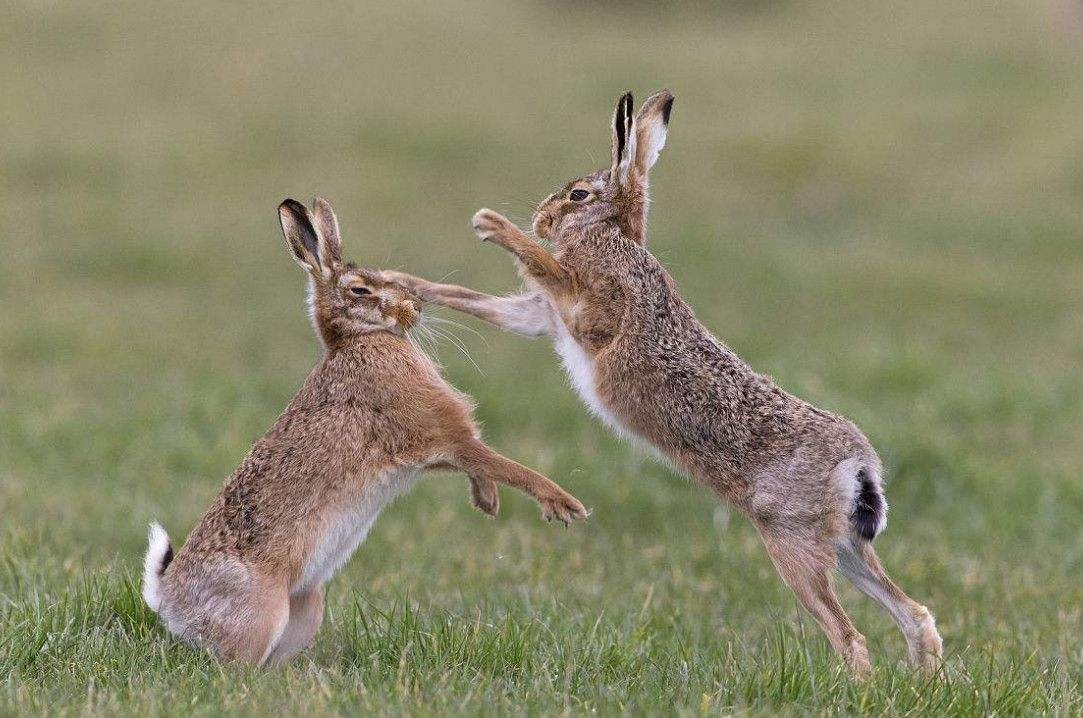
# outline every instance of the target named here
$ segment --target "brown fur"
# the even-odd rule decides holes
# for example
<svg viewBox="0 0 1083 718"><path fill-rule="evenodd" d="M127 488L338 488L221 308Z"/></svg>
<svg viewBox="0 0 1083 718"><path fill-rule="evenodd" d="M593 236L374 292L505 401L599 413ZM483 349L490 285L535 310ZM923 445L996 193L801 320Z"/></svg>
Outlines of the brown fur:
<svg viewBox="0 0 1083 718"><path fill-rule="evenodd" d="M664 142L673 98L666 90L651 97L632 122L630 94L620 98L613 116L613 166L571 181L540 204L532 222L537 235L554 243L552 254L499 214L483 209L474 216L475 233L513 253L532 292L502 299L397 273L391 276L428 300L464 311L523 335L552 335L574 381L594 411L618 431L649 443L678 467L749 516L759 530L781 577L824 629L833 647L859 675L869 669L865 641L845 614L832 589L832 570L839 566L892 614L907 637L913 662L931 669L938 664L941 648L931 613L904 595L885 575L867 538L856 531L855 516L869 506L855 504L862 479L876 495L879 513L865 524L881 530L884 517L879 458L861 432L846 419L817 408L782 390L768 377L757 373L703 326L679 294L673 280L646 247L645 227L649 202L648 172ZM587 198L573 199L575 189L587 190Z"/></svg>
<svg viewBox="0 0 1083 718"><path fill-rule="evenodd" d="M295 258L310 274L313 320L327 351L277 421L253 446L172 560L152 541L148 578L144 593L174 634L213 648L223 657L257 663L270 659L278 663L310 644L323 617L322 584L358 544L382 506L411 483L415 474L428 468L454 468L469 474L474 505L492 515L499 509L495 483L509 484L533 496L541 504L544 517L566 523L586 516L583 505L549 479L498 454L480 440L469 400L442 380L436 367L405 333L418 319L418 300L372 271L341 263L337 224L329 204L318 199L312 213L289 199L280 207L283 229Z"/></svg>

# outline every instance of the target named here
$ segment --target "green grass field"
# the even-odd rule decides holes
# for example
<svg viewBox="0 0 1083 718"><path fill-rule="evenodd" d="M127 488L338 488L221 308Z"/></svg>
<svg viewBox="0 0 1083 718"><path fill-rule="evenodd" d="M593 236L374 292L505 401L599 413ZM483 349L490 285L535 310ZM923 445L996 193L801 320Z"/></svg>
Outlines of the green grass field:
<svg viewBox="0 0 1083 718"><path fill-rule="evenodd" d="M0 213L0 714L516 714L643 713L1079 715L1083 710L1083 101L1082 23L1068 0L881 3L729 0L662 12L652 3L382 3L369 7L252 3L14 3L0 6ZM253 442L274 420L319 354L302 305L304 281L280 238L274 206L286 195L334 201L351 258L503 292L518 285L508 256L473 239L467 221L483 205L525 222L534 203L569 177L608 163L608 115L621 90L645 94L666 85L677 94L668 146L655 170L651 244L709 328L785 388L857 421L885 457L892 516L877 548L900 585L935 612L946 642L944 675L929 680L904 666L905 644L886 616L846 584L842 599L868 640L876 672L864 685L851 682L817 628L780 583L749 524L698 488L610 436L577 402L546 342L530 342L466 320L458 334L477 367L446 343L438 350L450 380L477 399L486 437L498 449L549 474L595 510L589 521L566 530L543 523L531 500L507 490L496 522L470 510L465 478L436 474L390 508L329 590L329 613L315 647L283 671L240 670L176 643L142 604L137 583L148 521L158 518L179 541Z"/></svg>

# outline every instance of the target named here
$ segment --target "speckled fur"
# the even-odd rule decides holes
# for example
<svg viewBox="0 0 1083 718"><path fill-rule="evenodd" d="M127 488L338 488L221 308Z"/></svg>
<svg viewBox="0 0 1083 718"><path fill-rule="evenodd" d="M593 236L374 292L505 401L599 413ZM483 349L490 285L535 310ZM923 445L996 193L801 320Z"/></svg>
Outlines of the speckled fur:
<svg viewBox="0 0 1083 718"><path fill-rule="evenodd" d="M471 479L473 505L494 516L498 509L497 482L515 486L538 499L545 518L567 522L587 515L581 503L550 480L498 454L481 441L468 398L447 385L428 356L420 351L405 331L418 319L418 300L374 271L341 263L337 223L329 205L318 199L312 211L289 199L280 208L283 229L295 258L311 275L311 313L326 352L274 425L255 444L170 562L168 539L158 526L152 530L143 595L171 631L185 639L212 648L226 659L281 662L310 643L323 616L322 584L360 542L382 507L411 485L421 471L432 467L462 469Z"/></svg>
<svg viewBox="0 0 1083 718"><path fill-rule="evenodd" d="M879 567L868 535L883 529L886 507L882 494L880 460L862 433L848 420L813 406L779 388L769 377L759 374L701 324L679 294L671 277L646 247L646 223L649 204L649 171L664 144L674 96L665 90L650 97L633 121L630 92L619 100L612 121L612 166L573 180L540 203L533 222L534 233L554 244L552 255L500 214L481 209L472 222L478 237L512 252L531 291L519 297L500 298L399 274L392 277L426 299L467 312L515 332L552 335L574 383L592 410L619 431L651 445L674 465L744 512L757 526L781 576L824 629L833 646L858 675L870 668L864 637L856 631L833 592L832 573L842 556L861 559L841 564L861 589L885 605L907 637L914 662L931 669L938 665L941 649L931 614L900 591ZM522 327L544 327L544 331L521 332ZM866 500L857 501L863 482ZM567 349L569 335L578 348Z"/></svg>

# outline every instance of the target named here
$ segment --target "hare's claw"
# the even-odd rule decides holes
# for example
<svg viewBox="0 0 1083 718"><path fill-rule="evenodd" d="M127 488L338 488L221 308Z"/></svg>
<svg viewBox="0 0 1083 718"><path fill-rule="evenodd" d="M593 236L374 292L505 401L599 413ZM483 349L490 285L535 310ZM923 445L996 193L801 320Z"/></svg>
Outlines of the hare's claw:
<svg viewBox="0 0 1083 718"><path fill-rule="evenodd" d="M548 522L552 522L555 518L567 527L572 521L586 518L589 514L583 505L573 496L566 493L538 500L542 507L543 518Z"/></svg>

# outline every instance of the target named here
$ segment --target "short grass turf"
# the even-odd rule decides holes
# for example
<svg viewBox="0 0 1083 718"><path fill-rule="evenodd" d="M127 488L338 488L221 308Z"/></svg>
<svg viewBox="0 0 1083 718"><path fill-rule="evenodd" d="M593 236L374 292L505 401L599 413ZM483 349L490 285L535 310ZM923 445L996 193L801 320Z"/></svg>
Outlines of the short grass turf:
<svg viewBox="0 0 1083 718"><path fill-rule="evenodd" d="M700 2L662 11L655 3L592 2L431 4L40 3L17 0L0 8L0 209L0 712L31 714L478 714L643 713L1069 715L1083 712L1083 487L1083 123L1080 20L1070 2ZM931 680L904 666L904 643L885 615L846 585L842 599L869 641L876 671L864 685L850 682L817 629L779 582L750 525L699 489L609 436L576 401L545 342L529 342L465 320L456 332L476 367L447 342L438 349L451 381L477 398L487 440L507 454L550 474L595 511L570 530L544 524L528 499L507 490L496 522L470 510L464 477L435 475L388 509L352 561L329 586L329 613L315 646L285 670L258 672L221 664L172 640L140 601L137 580L148 520L159 519L179 542L246 450L274 419L319 354L302 308L303 280L279 237L274 207L283 196L325 195L337 205L350 257L502 292L517 286L509 257L472 239L467 220L482 205L526 222L531 205L569 177L607 163L609 111L619 92L665 87L677 94L669 145L656 168L651 244L709 328L787 389L856 420L884 455L892 514L877 547L898 582L935 612L945 639L945 671Z"/></svg>

